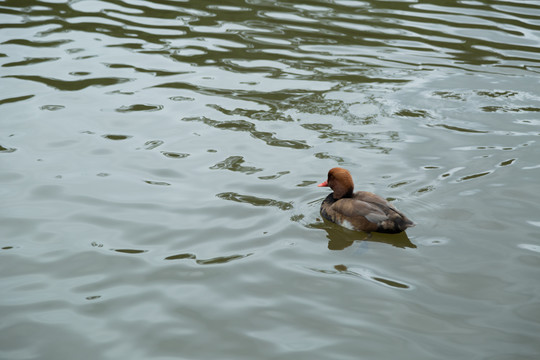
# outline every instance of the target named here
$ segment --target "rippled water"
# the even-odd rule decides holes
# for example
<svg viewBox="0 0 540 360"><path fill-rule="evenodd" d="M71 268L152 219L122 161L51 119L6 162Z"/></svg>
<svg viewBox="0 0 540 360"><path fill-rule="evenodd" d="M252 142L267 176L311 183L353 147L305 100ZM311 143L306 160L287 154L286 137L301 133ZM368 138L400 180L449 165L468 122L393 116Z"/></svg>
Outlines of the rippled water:
<svg viewBox="0 0 540 360"><path fill-rule="evenodd" d="M0 190L3 207L0 211L0 315L0 358L16 359L537 359L540 353L540 210L538 137L540 133L540 1L294 1L112 1L0 1ZM373 191L390 199L419 225L400 235L354 233L319 220L318 208L328 191L315 186L334 165L350 168L358 189Z"/></svg>

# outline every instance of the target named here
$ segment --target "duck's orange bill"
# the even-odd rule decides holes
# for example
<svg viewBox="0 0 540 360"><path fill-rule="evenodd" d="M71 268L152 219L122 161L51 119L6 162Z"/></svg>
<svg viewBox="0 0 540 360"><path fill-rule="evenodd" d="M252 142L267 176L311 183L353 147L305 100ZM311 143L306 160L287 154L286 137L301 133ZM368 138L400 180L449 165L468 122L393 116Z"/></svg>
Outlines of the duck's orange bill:
<svg viewBox="0 0 540 360"><path fill-rule="evenodd" d="M326 181L323 182L317 185L319 187L326 187L328 186L328 182Z"/></svg>

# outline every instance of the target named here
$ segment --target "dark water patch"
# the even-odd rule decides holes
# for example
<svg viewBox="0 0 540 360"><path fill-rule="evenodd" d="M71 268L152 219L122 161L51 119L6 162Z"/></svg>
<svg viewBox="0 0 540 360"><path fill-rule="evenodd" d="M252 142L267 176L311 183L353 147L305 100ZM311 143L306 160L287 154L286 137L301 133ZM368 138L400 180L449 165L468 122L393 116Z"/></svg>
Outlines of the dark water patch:
<svg viewBox="0 0 540 360"><path fill-rule="evenodd" d="M411 287L408 285L394 280L386 279L381 277L377 277L373 276L372 279L390 287L401 289L408 289Z"/></svg>
<svg viewBox="0 0 540 360"><path fill-rule="evenodd" d="M37 64L51 61L55 61L61 59L58 57L44 57L38 58L26 57L25 60L21 61L6 63L1 66L4 67L9 67L24 66Z"/></svg>
<svg viewBox="0 0 540 360"><path fill-rule="evenodd" d="M188 253L180 253L182 254L172 255L167 257L163 260L175 260L192 259L196 259L196 257L194 254Z"/></svg>
<svg viewBox="0 0 540 360"><path fill-rule="evenodd" d="M33 75L8 75L3 78L13 78L37 82L62 91L76 91L84 89L88 87L95 86L102 87L120 84L130 81L132 79L124 78L114 78L108 77L69 81Z"/></svg>
<svg viewBox="0 0 540 360"><path fill-rule="evenodd" d="M17 102L26 100L31 98L35 96L35 95L31 94L33 95L28 95L15 97L2 99L0 101L0 105Z"/></svg>
<svg viewBox="0 0 540 360"><path fill-rule="evenodd" d="M122 107L116 109L117 112L124 113L137 112L144 111L149 112L158 111L163 109L163 105L141 104L135 104L131 105L121 106Z"/></svg>
<svg viewBox="0 0 540 360"><path fill-rule="evenodd" d="M408 181L400 181L396 183L390 184L389 187L392 188L396 188L410 184L414 182L415 181L410 180Z"/></svg>
<svg viewBox="0 0 540 360"><path fill-rule="evenodd" d="M162 181L158 181L144 180L144 182L151 185L164 186L171 186L171 184L167 182Z"/></svg>
<svg viewBox="0 0 540 360"><path fill-rule="evenodd" d="M176 159L181 159L190 156L190 154L186 153L171 152L167 151L162 151L161 153L165 156L169 158Z"/></svg>
<svg viewBox="0 0 540 360"><path fill-rule="evenodd" d="M320 153L315 153L314 156L319 159L329 159L333 160L337 163L340 164L344 164L345 162L345 160L341 157L334 155L329 154L326 152L318 152Z"/></svg>
<svg viewBox="0 0 540 360"><path fill-rule="evenodd" d="M148 252L148 250L129 249L128 249L112 249L113 251L126 254L139 254Z"/></svg>
<svg viewBox="0 0 540 360"><path fill-rule="evenodd" d="M87 76L91 74L90 72L84 71L77 71L73 72L68 73L73 76Z"/></svg>
<svg viewBox="0 0 540 360"><path fill-rule="evenodd" d="M281 171L276 174L267 176L259 176L258 178L262 180L274 180L279 178L282 176L290 173L290 171Z"/></svg>
<svg viewBox="0 0 540 360"><path fill-rule="evenodd" d="M404 117L423 118L433 118L428 111L424 110L414 109L403 109L393 114L396 116Z"/></svg>
<svg viewBox="0 0 540 360"><path fill-rule="evenodd" d="M10 147L5 147L1 145L0 146L0 153L11 153L16 151L18 149Z"/></svg>
<svg viewBox="0 0 540 360"><path fill-rule="evenodd" d="M485 176L490 174L494 172L492 171L485 171L487 172L483 172L465 176L461 177L458 179L457 180L458 182L470 180Z"/></svg>
<svg viewBox="0 0 540 360"><path fill-rule="evenodd" d="M324 139L328 139L330 143L334 141L343 142L370 142L374 139L366 138L365 134L361 132L351 131L347 131L336 129L332 129L325 130L319 130L318 132L320 133L319 138Z"/></svg>
<svg viewBox="0 0 540 360"><path fill-rule="evenodd" d="M306 129L315 131L320 132L328 131L332 130L333 126L331 124L319 123L304 123L300 125Z"/></svg>
<svg viewBox="0 0 540 360"><path fill-rule="evenodd" d="M449 177L455 173L466 168L463 167L458 167L442 174L438 177L440 181L441 180L445 178Z"/></svg>
<svg viewBox="0 0 540 360"><path fill-rule="evenodd" d="M192 101L196 100L192 97L180 96L175 96L168 98L173 101Z"/></svg>
<svg viewBox="0 0 540 360"><path fill-rule="evenodd" d="M164 141L160 140L152 140L145 142L144 147L145 150L152 150L164 144Z"/></svg>
<svg viewBox="0 0 540 360"><path fill-rule="evenodd" d="M364 149L377 150L383 153L389 153L393 148L381 144L384 140L391 141L399 141L399 132L391 131L372 133L367 134L359 131L351 131L335 129L331 124L301 124L302 127L309 130L313 130L319 133L319 139L326 139L328 143L335 142L357 143L360 144L359 148Z"/></svg>
<svg viewBox="0 0 540 360"><path fill-rule="evenodd" d="M435 187L433 186L425 186L415 191L416 194L423 194L435 190Z"/></svg>
<svg viewBox="0 0 540 360"><path fill-rule="evenodd" d="M489 133L489 131L478 130L467 128L461 127L445 124L429 124L426 126L433 127L440 127L444 128L448 130L464 133L475 134L482 134Z"/></svg>
<svg viewBox="0 0 540 360"><path fill-rule="evenodd" d="M136 93L131 91L118 90L114 90L109 92L106 94L113 95L117 95L115 94L124 95L133 95Z"/></svg>
<svg viewBox="0 0 540 360"><path fill-rule="evenodd" d="M114 48L123 48L129 50L142 50L144 47L144 43L134 43L128 42L126 43L114 44L106 45L107 47Z"/></svg>
<svg viewBox="0 0 540 360"><path fill-rule="evenodd" d="M186 82L171 82L169 83L164 83L152 86L155 88L167 88L179 90L188 90L205 95L218 96L233 99L240 99L270 106L273 109L285 109L290 107L294 107L297 101L296 99L307 94L312 94L314 90L294 89L284 89L280 91L245 90L234 88L230 89L225 87L221 88L206 87L198 83L194 84ZM217 106L214 104L207 104L212 107Z"/></svg>
<svg viewBox="0 0 540 360"><path fill-rule="evenodd" d="M311 181L305 180L300 183L294 186L301 187L306 187L311 186L317 183L317 181Z"/></svg>
<svg viewBox="0 0 540 360"><path fill-rule="evenodd" d="M85 51L85 49L83 48L70 48L65 50L67 52L65 53L71 54L75 54L80 53Z"/></svg>
<svg viewBox="0 0 540 360"><path fill-rule="evenodd" d="M242 156L231 156L226 159L210 167L210 169L215 170L220 169L224 169L232 171L242 172L247 174L251 174L262 171L264 169L248 166L241 165L245 162Z"/></svg>
<svg viewBox="0 0 540 360"><path fill-rule="evenodd" d="M218 105L210 104L208 106L217 110L226 115L231 116L242 116L247 117L254 120L263 121L282 121L291 122L295 120L289 115L285 115L277 110L267 111L244 109L237 108L232 110L228 110Z"/></svg>
<svg viewBox="0 0 540 360"><path fill-rule="evenodd" d="M157 77L161 77L177 75L191 73L185 71L179 72L156 69L147 69L130 65L128 64L104 64L108 67L112 69L132 69L136 71L137 72L143 73L147 73L153 75Z"/></svg>
<svg viewBox="0 0 540 360"><path fill-rule="evenodd" d="M56 111L64 109L66 107L63 105L54 105L50 104L52 105L44 105L40 107L41 110L52 111Z"/></svg>
<svg viewBox="0 0 540 360"><path fill-rule="evenodd" d="M485 106L481 108L481 110L487 112L540 112L540 108L536 107L529 106L523 107L498 106L497 106Z"/></svg>
<svg viewBox="0 0 540 360"><path fill-rule="evenodd" d="M116 141L120 141L128 139L132 137L132 136L127 135L113 134L106 134L101 136L104 138L110 140Z"/></svg>
<svg viewBox="0 0 540 360"><path fill-rule="evenodd" d="M74 40L67 39L51 41L42 41L23 39L10 39L1 43L4 44L19 45L40 48L52 48L57 47L70 42L73 42Z"/></svg>
<svg viewBox="0 0 540 360"><path fill-rule="evenodd" d="M501 97L506 98L513 97L519 94L518 92L512 91L507 91L503 90L499 91L481 90L474 91L477 95L482 96L493 98L497 98Z"/></svg>
<svg viewBox="0 0 540 360"><path fill-rule="evenodd" d="M303 96L294 97L288 100L288 105L304 113L310 114L333 115L342 115L349 114L349 105L342 100L328 99L323 96L323 94L317 93L311 93Z"/></svg>
<svg viewBox="0 0 540 360"><path fill-rule="evenodd" d="M166 257L164 260L195 260L196 263L200 265L209 265L224 264L233 261L242 259L253 255L253 253L249 253L244 255L238 255L222 256L206 259L197 259L196 255L189 253L180 253L182 254L173 255Z"/></svg>
<svg viewBox="0 0 540 360"><path fill-rule="evenodd" d="M462 150L466 151L471 150L495 150L508 151L512 151L517 149L517 147L503 146L489 145L491 146L485 146L481 145L483 146L467 146L455 148L452 149L455 150ZM526 144L522 144L519 146L528 146L528 143L524 143Z"/></svg>
<svg viewBox="0 0 540 360"><path fill-rule="evenodd" d="M467 96L453 91L434 91L432 94L433 96L440 97L440 98L454 100L465 101L467 100Z"/></svg>
<svg viewBox="0 0 540 360"><path fill-rule="evenodd" d="M256 111L251 114L249 118L260 121L278 121L291 122L295 120L289 115L286 115L280 112L272 111Z"/></svg>
<svg viewBox="0 0 540 360"><path fill-rule="evenodd" d="M500 162L498 166L503 167L503 166L507 166L511 165L515 163L516 159L508 159L510 160L502 161L501 164Z"/></svg>
<svg viewBox="0 0 540 360"><path fill-rule="evenodd" d="M335 270L319 270L313 269L313 270L327 274L338 274L350 276L367 280L389 287L397 289L409 289L412 287L405 283L399 281L386 278L379 276L374 275L370 270L366 269L354 269L354 270L347 266L341 264L333 266Z"/></svg>
<svg viewBox="0 0 540 360"><path fill-rule="evenodd" d="M252 253L247 253L249 254L242 255L238 255L224 256L218 257L202 260L196 260L196 263L200 265L207 265L224 264L233 261L242 259L248 257L252 255Z"/></svg>
<svg viewBox="0 0 540 360"><path fill-rule="evenodd" d="M190 118L183 118L183 121L198 121L218 129L246 132L255 138L264 141L267 145L280 147L284 147L298 149L307 149L311 147L306 144L304 140L287 140L276 138L274 134L269 132L258 131L253 123L243 120L218 121L210 119L206 117L194 117Z"/></svg>
<svg viewBox="0 0 540 360"><path fill-rule="evenodd" d="M216 194L216 196L221 199L226 200L242 203L245 203L254 206L270 206L279 208L281 210L289 210L293 208L293 204L289 202L285 202L267 198L262 198L250 195L244 195L233 192L226 192L222 193Z"/></svg>

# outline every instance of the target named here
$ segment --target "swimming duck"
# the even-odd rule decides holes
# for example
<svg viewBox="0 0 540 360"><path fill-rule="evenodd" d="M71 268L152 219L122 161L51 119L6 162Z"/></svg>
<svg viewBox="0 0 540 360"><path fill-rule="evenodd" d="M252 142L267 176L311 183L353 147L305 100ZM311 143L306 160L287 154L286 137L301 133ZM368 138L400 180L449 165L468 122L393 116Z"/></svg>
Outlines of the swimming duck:
<svg viewBox="0 0 540 360"><path fill-rule="evenodd" d="M321 216L335 223L354 230L368 232L399 233L415 225L414 223L385 199L370 192L360 191L354 193L354 184L350 172L342 168L336 167L329 170L327 180L317 185L320 187L329 187L334 191L321 203Z"/></svg>

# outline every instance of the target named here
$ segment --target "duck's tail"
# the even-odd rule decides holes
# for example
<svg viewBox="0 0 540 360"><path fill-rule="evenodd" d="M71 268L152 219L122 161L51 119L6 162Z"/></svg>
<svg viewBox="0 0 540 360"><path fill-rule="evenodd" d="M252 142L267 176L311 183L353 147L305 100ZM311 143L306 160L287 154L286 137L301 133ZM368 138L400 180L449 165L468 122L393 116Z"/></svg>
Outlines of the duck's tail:
<svg viewBox="0 0 540 360"><path fill-rule="evenodd" d="M401 223L399 224L398 225L401 231L405 231L408 228L416 226L416 223L415 223L411 220L405 217Z"/></svg>

